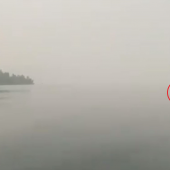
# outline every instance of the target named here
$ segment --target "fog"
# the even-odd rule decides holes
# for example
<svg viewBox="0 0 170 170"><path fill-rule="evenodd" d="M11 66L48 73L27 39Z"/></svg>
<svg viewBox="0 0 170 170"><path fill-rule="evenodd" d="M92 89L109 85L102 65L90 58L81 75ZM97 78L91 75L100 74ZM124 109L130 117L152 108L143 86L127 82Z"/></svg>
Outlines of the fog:
<svg viewBox="0 0 170 170"><path fill-rule="evenodd" d="M0 0L0 70L6 71L10 73L27 75L35 80L35 86L0 86L0 170L7 170L39 169L80 170L128 170L165 170L170 169L170 128L169 101L166 95L167 88L170 83L169 75L170 71L170 0L116 0L71 0ZM9 75L5 73L1 80L9 80ZM13 76L12 81L16 80L17 76Z"/></svg>
<svg viewBox="0 0 170 170"><path fill-rule="evenodd" d="M160 83L166 86L169 84L169 75L170 69L169 65L170 59L170 4L169 0L128 0L130 1L122 0L117 1L105 0L74 0L70 1L66 0L14 0L0 0L0 42L1 46L0 57L0 68L11 73L22 74L28 75L35 79L37 84L98 84L131 83L140 83L154 84Z"/></svg>

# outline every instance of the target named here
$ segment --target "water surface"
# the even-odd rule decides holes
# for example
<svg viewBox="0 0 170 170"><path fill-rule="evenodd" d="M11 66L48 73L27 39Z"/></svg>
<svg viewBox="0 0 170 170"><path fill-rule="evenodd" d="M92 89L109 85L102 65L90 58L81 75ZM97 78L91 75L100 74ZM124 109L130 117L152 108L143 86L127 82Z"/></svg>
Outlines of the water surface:
<svg viewBox="0 0 170 170"><path fill-rule="evenodd" d="M115 88L111 87L107 88L56 86L0 86L0 170L166 170L170 169L170 119L169 102L166 97L166 89L154 89L143 87L122 89L121 87Z"/></svg>

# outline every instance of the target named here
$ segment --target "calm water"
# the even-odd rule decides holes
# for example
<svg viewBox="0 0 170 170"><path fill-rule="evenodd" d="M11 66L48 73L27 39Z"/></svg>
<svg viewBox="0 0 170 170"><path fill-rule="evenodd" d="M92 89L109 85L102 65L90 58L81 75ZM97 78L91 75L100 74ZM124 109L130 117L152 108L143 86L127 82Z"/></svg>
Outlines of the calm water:
<svg viewBox="0 0 170 170"><path fill-rule="evenodd" d="M170 169L170 103L166 97L166 88L153 89L145 87L127 88L122 90L122 88L101 88L90 87L92 88L57 86L4 86L0 88L0 170L166 170Z"/></svg>

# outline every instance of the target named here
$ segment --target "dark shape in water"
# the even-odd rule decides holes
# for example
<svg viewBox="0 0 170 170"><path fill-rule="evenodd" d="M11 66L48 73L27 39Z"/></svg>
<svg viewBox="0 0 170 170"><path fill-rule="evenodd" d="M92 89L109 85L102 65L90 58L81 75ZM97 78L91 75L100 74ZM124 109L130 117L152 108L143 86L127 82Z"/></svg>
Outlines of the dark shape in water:
<svg viewBox="0 0 170 170"><path fill-rule="evenodd" d="M0 93L9 93L11 91L7 90L0 90Z"/></svg>
<svg viewBox="0 0 170 170"><path fill-rule="evenodd" d="M11 76L8 72L2 72L0 69L0 85L30 85L34 84L34 82L30 77L26 77L22 75L16 75L12 74Z"/></svg>

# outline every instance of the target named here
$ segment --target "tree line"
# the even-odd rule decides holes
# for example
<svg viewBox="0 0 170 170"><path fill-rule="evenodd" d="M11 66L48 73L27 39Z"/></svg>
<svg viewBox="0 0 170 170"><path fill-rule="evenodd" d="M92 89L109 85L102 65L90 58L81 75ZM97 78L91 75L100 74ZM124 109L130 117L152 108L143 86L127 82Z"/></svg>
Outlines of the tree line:
<svg viewBox="0 0 170 170"><path fill-rule="evenodd" d="M29 85L34 84L34 81L29 77L28 76L26 77L23 75L17 75L13 74L11 75L7 72L2 72L4 71L0 70L0 85Z"/></svg>

